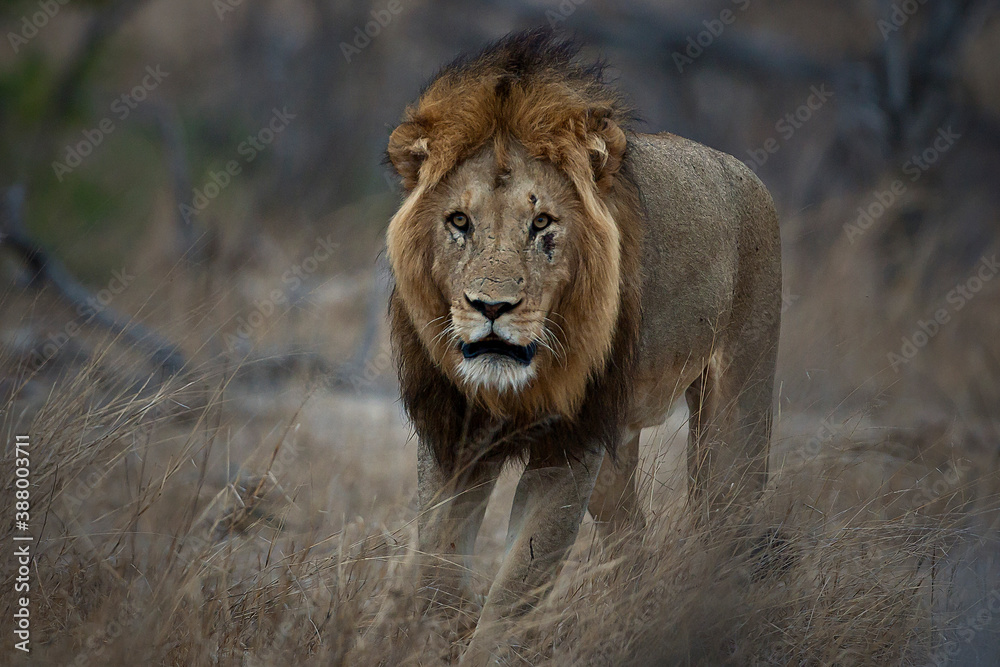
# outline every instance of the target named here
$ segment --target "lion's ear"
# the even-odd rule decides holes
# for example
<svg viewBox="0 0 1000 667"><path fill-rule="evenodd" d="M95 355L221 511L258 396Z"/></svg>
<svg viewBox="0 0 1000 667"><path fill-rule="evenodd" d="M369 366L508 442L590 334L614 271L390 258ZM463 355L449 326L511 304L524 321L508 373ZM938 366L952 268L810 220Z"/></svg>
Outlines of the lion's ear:
<svg viewBox="0 0 1000 667"><path fill-rule="evenodd" d="M398 174L402 177L404 186L407 190L411 190L416 186L420 167L428 155L428 140L423 130L418 124L411 122L401 123L391 134L387 151L388 157Z"/></svg>
<svg viewBox="0 0 1000 667"><path fill-rule="evenodd" d="M620 169L626 148L627 142L626 135L619 125L609 117L609 112L605 110L593 110L588 115L587 148L594 174L594 179L599 189L603 192L610 188L614 177Z"/></svg>

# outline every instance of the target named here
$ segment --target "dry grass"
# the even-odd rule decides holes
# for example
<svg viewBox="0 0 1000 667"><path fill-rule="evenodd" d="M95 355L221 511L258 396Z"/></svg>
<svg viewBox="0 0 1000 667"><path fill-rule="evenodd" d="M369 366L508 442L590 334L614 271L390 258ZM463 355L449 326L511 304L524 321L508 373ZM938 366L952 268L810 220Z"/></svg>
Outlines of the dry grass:
<svg viewBox="0 0 1000 667"><path fill-rule="evenodd" d="M376 362L375 379L335 391L296 367L227 362L219 341L290 263L310 251L311 238L265 265L190 281L153 268L143 272L120 306L184 343L193 364L184 378L161 384L141 358L89 330L69 343L33 376L25 354L47 328L59 331L72 316L47 297L8 293L0 301L5 317L0 348L0 400L4 438L2 507L12 507L13 435L31 435L32 528L38 538L32 592L33 664L269 665L274 664L422 665L447 663L458 656L475 622L475 609L434 617L420 616L415 567L415 447L390 385L391 365ZM990 635L990 624L973 621L1000 587L997 574L998 460L994 416L960 404L961 422L930 400L973 375L966 362L949 364L945 342L985 331L974 319L948 329L905 370L921 376L885 374L884 355L929 307L918 299L878 335L851 297L866 290L863 272L831 271L806 280L793 244L787 282L795 298L784 318L779 412L771 462L775 474L766 498L746 512L742 524L707 531L692 524L684 507L683 412L643 438L642 487L649 530L603 545L587 520L550 597L517 625L506 664L944 665L945 648L964 650ZM278 343L349 357L371 298L367 265L348 276L340 260L308 286L307 305L289 316L276 316L254 333L255 354L287 352ZM508 474L497 488L477 546L476 579L483 593L499 563L514 478ZM844 265L878 267L875 250L834 248ZM964 313L989 313L999 293L992 286ZM12 614L13 596L3 594L1 614ZM874 313L889 297L876 294L868 305ZM7 567L1 587L11 591L14 573ZM805 229L810 221L792 219L785 229ZM6 518L1 542L9 548L11 527ZM12 652L12 636L4 635L3 651Z"/></svg>
<svg viewBox="0 0 1000 667"><path fill-rule="evenodd" d="M419 616L415 573L412 447L402 449L407 433L390 399L309 390L303 380L262 398L233 380L234 373L195 373L182 383L124 389L100 375L108 358L98 354L94 361L53 383L51 394L29 406L11 396L6 407L5 433L31 434L34 529L39 536L33 593L34 664L436 664L455 658L473 625L470 611L448 618ZM509 664L928 664L953 613L976 601L953 601L952 579L968 541L989 515L993 473L972 459L955 460L955 441L974 434L930 429L884 432L867 442L858 429L832 438L815 456L804 437L782 436L775 449L783 463L769 496L739 525L707 531L691 524L678 497L676 474L654 454L661 442L646 442L650 529L614 544L601 544L586 526L550 597L517 626ZM503 526L495 509L479 545L487 555L482 570L495 568ZM4 459L4 507L11 507L12 451ZM682 433L655 433L653 441L684 438Z"/></svg>

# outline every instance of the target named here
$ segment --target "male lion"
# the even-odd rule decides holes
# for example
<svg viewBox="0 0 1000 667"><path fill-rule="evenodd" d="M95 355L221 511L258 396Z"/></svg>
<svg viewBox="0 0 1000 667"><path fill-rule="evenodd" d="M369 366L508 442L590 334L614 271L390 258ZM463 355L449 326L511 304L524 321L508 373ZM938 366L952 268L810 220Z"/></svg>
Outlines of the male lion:
<svg viewBox="0 0 1000 667"><path fill-rule="evenodd" d="M473 57L459 59L436 76L391 135L387 154L407 193L387 232L388 253L395 281L390 310L403 401L418 434L419 544L431 561L427 571L433 596L462 596L461 561L471 552L501 466L514 459L526 462L512 506L505 559L489 592L464 662L481 663L497 645L505 621L528 609L542 595L575 538L586 509L608 531L641 518L634 481L640 429L661 423L682 391L690 409L689 494L702 518L709 520L730 504L752 500L765 484L781 301L780 247L777 217L769 194L754 174L735 158L670 134L640 134L629 131L630 115L618 94L603 81L601 65L576 65L577 49L543 29L506 37Z"/></svg>

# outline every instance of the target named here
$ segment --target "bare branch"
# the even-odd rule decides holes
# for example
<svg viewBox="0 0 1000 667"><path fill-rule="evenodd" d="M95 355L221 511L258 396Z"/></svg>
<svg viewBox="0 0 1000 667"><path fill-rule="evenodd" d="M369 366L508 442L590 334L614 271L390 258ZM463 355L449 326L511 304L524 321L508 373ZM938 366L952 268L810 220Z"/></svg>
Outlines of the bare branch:
<svg viewBox="0 0 1000 667"><path fill-rule="evenodd" d="M23 220L23 213L25 194L23 186L18 185L8 189L4 198L0 220L0 245L9 247L27 264L31 272L27 285L37 288L50 284L60 297L75 308L88 308L96 313L85 322L103 328L151 354L152 359L170 375L180 372L186 362L177 350L177 346L145 326L119 314L110 308L96 309L91 307L94 298L93 294L77 281L65 267L28 236Z"/></svg>

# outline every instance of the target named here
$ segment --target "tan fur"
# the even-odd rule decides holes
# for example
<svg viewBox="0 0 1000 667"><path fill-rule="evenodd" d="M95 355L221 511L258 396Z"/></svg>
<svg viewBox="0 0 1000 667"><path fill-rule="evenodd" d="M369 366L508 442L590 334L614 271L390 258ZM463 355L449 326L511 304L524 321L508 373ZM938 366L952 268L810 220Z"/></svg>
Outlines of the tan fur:
<svg viewBox="0 0 1000 667"><path fill-rule="evenodd" d="M470 554L490 494L503 463L519 457L527 463L513 503L506 559L491 588L465 664L482 664L496 647L509 619L528 608L550 583L587 510L607 529L641 519L634 482L639 430L662 422L677 397L686 396L691 414L689 453L690 490L698 512L710 518L735 502L751 501L765 484L780 303L780 248L773 204L760 182L736 159L671 135L641 135L629 131L630 113L597 68L574 64L575 49L543 30L511 36L470 59L448 66L429 86L390 137L388 155L408 194L387 228L387 247L396 283L390 307L403 399L419 437L420 543L428 558L428 596L453 602L462 599L461 560ZM535 358L526 366L493 354L465 360L460 349L488 331L519 347L540 341ZM510 310L490 321L474 303L506 304ZM555 214L556 221L538 233L531 225L539 213ZM460 230L447 221L456 210L470 221Z"/></svg>

